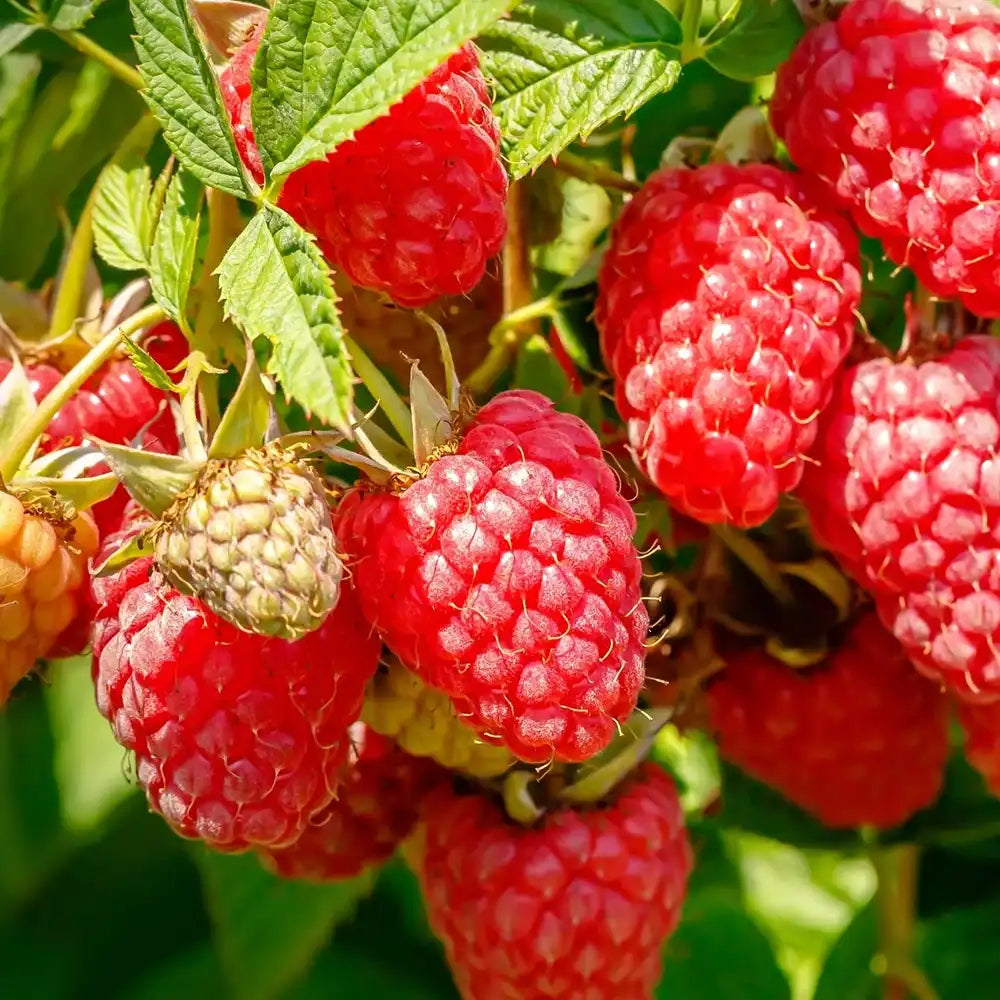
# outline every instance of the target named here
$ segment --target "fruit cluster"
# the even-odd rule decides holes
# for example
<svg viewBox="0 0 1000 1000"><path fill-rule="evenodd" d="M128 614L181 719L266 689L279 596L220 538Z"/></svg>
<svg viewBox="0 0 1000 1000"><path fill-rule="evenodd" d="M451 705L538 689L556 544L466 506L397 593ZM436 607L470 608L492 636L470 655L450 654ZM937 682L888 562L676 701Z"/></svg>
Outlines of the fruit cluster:
<svg viewBox="0 0 1000 1000"><path fill-rule="evenodd" d="M468 43L391 110L286 179L278 204L310 234L338 277L348 330L410 391L406 400L384 379L366 382L393 426L356 412L349 441L318 425L292 430L250 354L228 410L214 414L197 387L217 372L187 322L138 323L139 336L85 380L28 356L0 368L8 398L31 395L46 418L28 447L4 456L0 499L0 704L38 661L91 648L97 706L129 753L150 806L179 834L223 852L252 851L282 879L350 879L404 849L465 1000L652 998L667 940L679 922L694 856L674 779L646 753L665 723L709 730L722 757L830 827L896 827L936 800L943 785L952 715L966 728L968 758L1000 796L1000 345L975 318L999 317L1000 11L985 0L858 0L808 33L778 74L769 114L792 162L709 162L660 168L623 205L611 229L595 287L594 317L618 416L589 422L536 391L513 387L478 401L457 383L449 338L467 374L498 347L485 337L503 312L491 261L505 243L508 181L486 80ZM863 328L861 235L878 238L889 260L912 269L933 300L911 308L903 347L893 356ZM265 180L251 117L254 63L265 29L264 16L221 73L220 89L246 171ZM655 504L673 511L672 530L636 518ZM687 545L692 559L646 558Z"/></svg>

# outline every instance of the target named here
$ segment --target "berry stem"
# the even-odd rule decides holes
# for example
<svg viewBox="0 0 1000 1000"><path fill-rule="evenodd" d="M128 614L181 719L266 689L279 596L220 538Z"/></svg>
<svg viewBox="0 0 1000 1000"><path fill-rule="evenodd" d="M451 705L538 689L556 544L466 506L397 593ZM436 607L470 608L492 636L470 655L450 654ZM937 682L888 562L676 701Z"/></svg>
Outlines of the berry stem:
<svg viewBox="0 0 1000 1000"><path fill-rule="evenodd" d="M139 310L102 338L63 378L39 404L29 420L23 424L6 446L0 466L0 476L4 482L10 483L36 439L40 437L57 412L118 349L123 336L132 336L144 328L165 319L167 315L161 306L153 304Z"/></svg>
<svg viewBox="0 0 1000 1000"><path fill-rule="evenodd" d="M889 848L875 848L871 857L879 880L876 899L879 918L879 940L880 963L884 969L884 1000L938 1000L936 992L924 973L914 965L911 959L915 926L915 910L919 855L919 848L913 844Z"/></svg>
<svg viewBox="0 0 1000 1000"><path fill-rule="evenodd" d="M93 212L100 184L99 179L90 192L68 245L50 318L49 337L55 339L70 331L80 314L89 266L92 260L93 242Z"/></svg>
<svg viewBox="0 0 1000 1000"><path fill-rule="evenodd" d="M414 444L412 418L409 408L378 368L356 342L350 336L345 336L345 344L350 355L354 371L371 394L407 447L412 451Z"/></svg>
<svg viewBox="0 0 1000 1000"><path fill-rule="evenodd" d="M85 35L76 31L65 31L53 29L55 34L66 43L87 57L95 60L103 65L115 76L129 86L136 90L143 90L144 82L138 70L117 57Z"/></svg>
<svg viewBox="0 0 1000 1000"><path fill-rule="evenodd" d="M631 193L637 192L642 187L639 182L624 175L601 163L588 160L583 157L564 151L553 161L556 169L572 177L610 189Z"/></svg>
<svg viewBox="0 0 1000 1000"><path fill-rule="evenodd" d="M509 367L511 359L522 341L530 335L530 329L526 331L521 328L535 320L552 316L557 306L555 296L547 296L509 312L492 328L489 337L491 347L487 356L465 380L464 385L472 393L478 395L486 394Z"/></svg>

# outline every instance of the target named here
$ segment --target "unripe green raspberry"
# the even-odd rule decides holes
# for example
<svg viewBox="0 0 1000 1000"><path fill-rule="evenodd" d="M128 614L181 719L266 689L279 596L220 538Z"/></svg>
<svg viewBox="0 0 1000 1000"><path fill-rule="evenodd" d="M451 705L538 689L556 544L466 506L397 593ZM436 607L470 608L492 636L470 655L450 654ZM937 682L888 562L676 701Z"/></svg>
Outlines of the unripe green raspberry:
<svg viewBox="0 0 1000 1000"><path fill-rule="evenodd" d="M375 731L394 740L405 751L413 756L428 757L447 768L481 778L493 777L502 774L513 764L514 758L505 748L484 743L474 731L461 722L448 696L427 686L388 654L369 687L362 713L362 720Z"/></svg>
<svg viewBox="0 0 1000 1000"><path fill-rule="evenodd" d="M208 462L193 485L178 497L164 515L155 533L154 554L156 564L166 581L182 593L196 597L218 615L244 630L294 641L319 627L338 602L343 567L339 557L323 484L307 465L277 447L250 450L237 459Z"/></svg>

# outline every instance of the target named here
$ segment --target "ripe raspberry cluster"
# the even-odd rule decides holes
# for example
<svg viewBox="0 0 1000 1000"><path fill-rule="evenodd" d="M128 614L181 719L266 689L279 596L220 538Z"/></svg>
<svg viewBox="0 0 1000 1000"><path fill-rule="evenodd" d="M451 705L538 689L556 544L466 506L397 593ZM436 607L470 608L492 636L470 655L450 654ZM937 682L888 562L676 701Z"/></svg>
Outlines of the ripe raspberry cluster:
<svg viewBox="0 0 1000 1000"><path fill-rule="evenodd" d="M70 463L102 443L111 464L91 462L67 506L26 461L0 490L0 706L39 660L90 648L97 707L130 757L150 807L178 833L222 852L252 851L277 878L335 882L375 869L399 850L414 870L463 1000L649 1000L661 977L665 944L679 923L695 858L677 788L648 750L665 721L711 733L721 757L828 827L894 829L936 802L945 780L953 716L962 724L968 760L1000 794L1000 344L967 316L1000 317L999 185L1000 12L984 0L855 0L834 20L809 30L778 76L770 116L792 162L662 166L619 208L598 273L593 314L607 375L577 372L559 334L555 360L600 416L590 421L518 381L484 400L460 393L447 347L436 370L448 399L409 360L437 349L435 323L456 343L460 373L489 368L508 344L490 335L510 294L486 267L505 242L508 183L497 124L475 46L464 45L396 106L284 181L279 204L311 234L334 270L346 328L410 393L408 402L374 379L372 415L357 414L348 445L312 420L304 433L275 407L257 441L226 452L227 437L258 419L240 391L223 415L178 383L189 346L179 325L156 324L141 344L176 382L146 382L132 359L117 355L71 395L56 360L25 364L33 398L62 402L34 451ZM943 301L910 315L903 347L893 356L863 327L862 233ZM270 58L263 21L222 70L220 85L240 157L259 184L266 178L250 111L254 60ZM354 470L333 476L317 454ZM640 521L655 506L673 519Z"/></svg>

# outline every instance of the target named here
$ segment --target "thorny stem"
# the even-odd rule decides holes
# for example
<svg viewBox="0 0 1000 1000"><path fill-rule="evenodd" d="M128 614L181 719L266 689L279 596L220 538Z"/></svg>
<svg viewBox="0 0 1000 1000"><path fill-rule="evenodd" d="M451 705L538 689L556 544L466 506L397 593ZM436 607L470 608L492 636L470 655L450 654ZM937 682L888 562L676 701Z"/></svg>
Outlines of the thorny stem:
<svg viewBox="0 0 1000 1000"><path fill-rule="evenodd" d="M554 296L547 296L506 314L492 329L489 336L491 348L487 356L465 380L465 387L474 394L485 394L506 370L519 345L531 333L525 330L526 325L536 320L551 316L557 307Z"/></svg>
<svg viewBox="0 0 1000 1000"><path fill-rule="evenodd" d="M684 65L699 58L703 53L703 47L700 41L700 32L703 4L702 0L684 0L683 10L681 18L682 36L681 57Z"/></svg>
<svg viewBox="0 0 1000 1000"><path fill-rule="evenodd" d="M880 949L879 961L884 971L884 1000L938 1000L936 992L924 973L913 964L912 957L919 850L916 845L903 845L891 848L875 848L872 853L872 860L878 879L877 897Z"/></svg>
<svg viewBox="0 0 1000 1000"><path fill-rule="evenodd" d="M556 169L570 176L611 189L631 193L637 192L642 186L639 182L620 173L601 163L588 160L583 157L564 151L553 161Z"/></svg>
<svg viewBox="0 0 1000 1000"><path fill-rule="evenodd" d="M793 595L779 572L766 556L747 534L726 525L712 525L710 530L722 545L748 568L773 597L781 604L788 605L793 602Z"/></svg>
<svg viewBox="0 0 1000 1000"><path fill-rule="evenodd" d="M124 336L132 336L144 328L165 319L167 315L161 306L153 304L135 313L105 336L70 370L50 393L39 404L29 420L21 426L5 449L0 467L0 476L4 482L10 482L19 468L34 442L43 432L57 412L73 394L77 392L118 348Z"/></svg>
<svg viewBox="0 0 1000 1000"><path fill-rule="evenodd" d="M123 61L82 33L75 31L64 31L53 29L55 34L69 45L84 55L104 65L112 74L135 90L141 90L144 86L144 82L138 70Z"/></svg>
<svg viewBox="0 0 1000 1000"><path fill-rule="evenodd" d="M407 447L412 451L414 443L412 414L409 409L383 374L356 342L348 336L344 341L350 355L354 371L371 394Z"/></svg>

